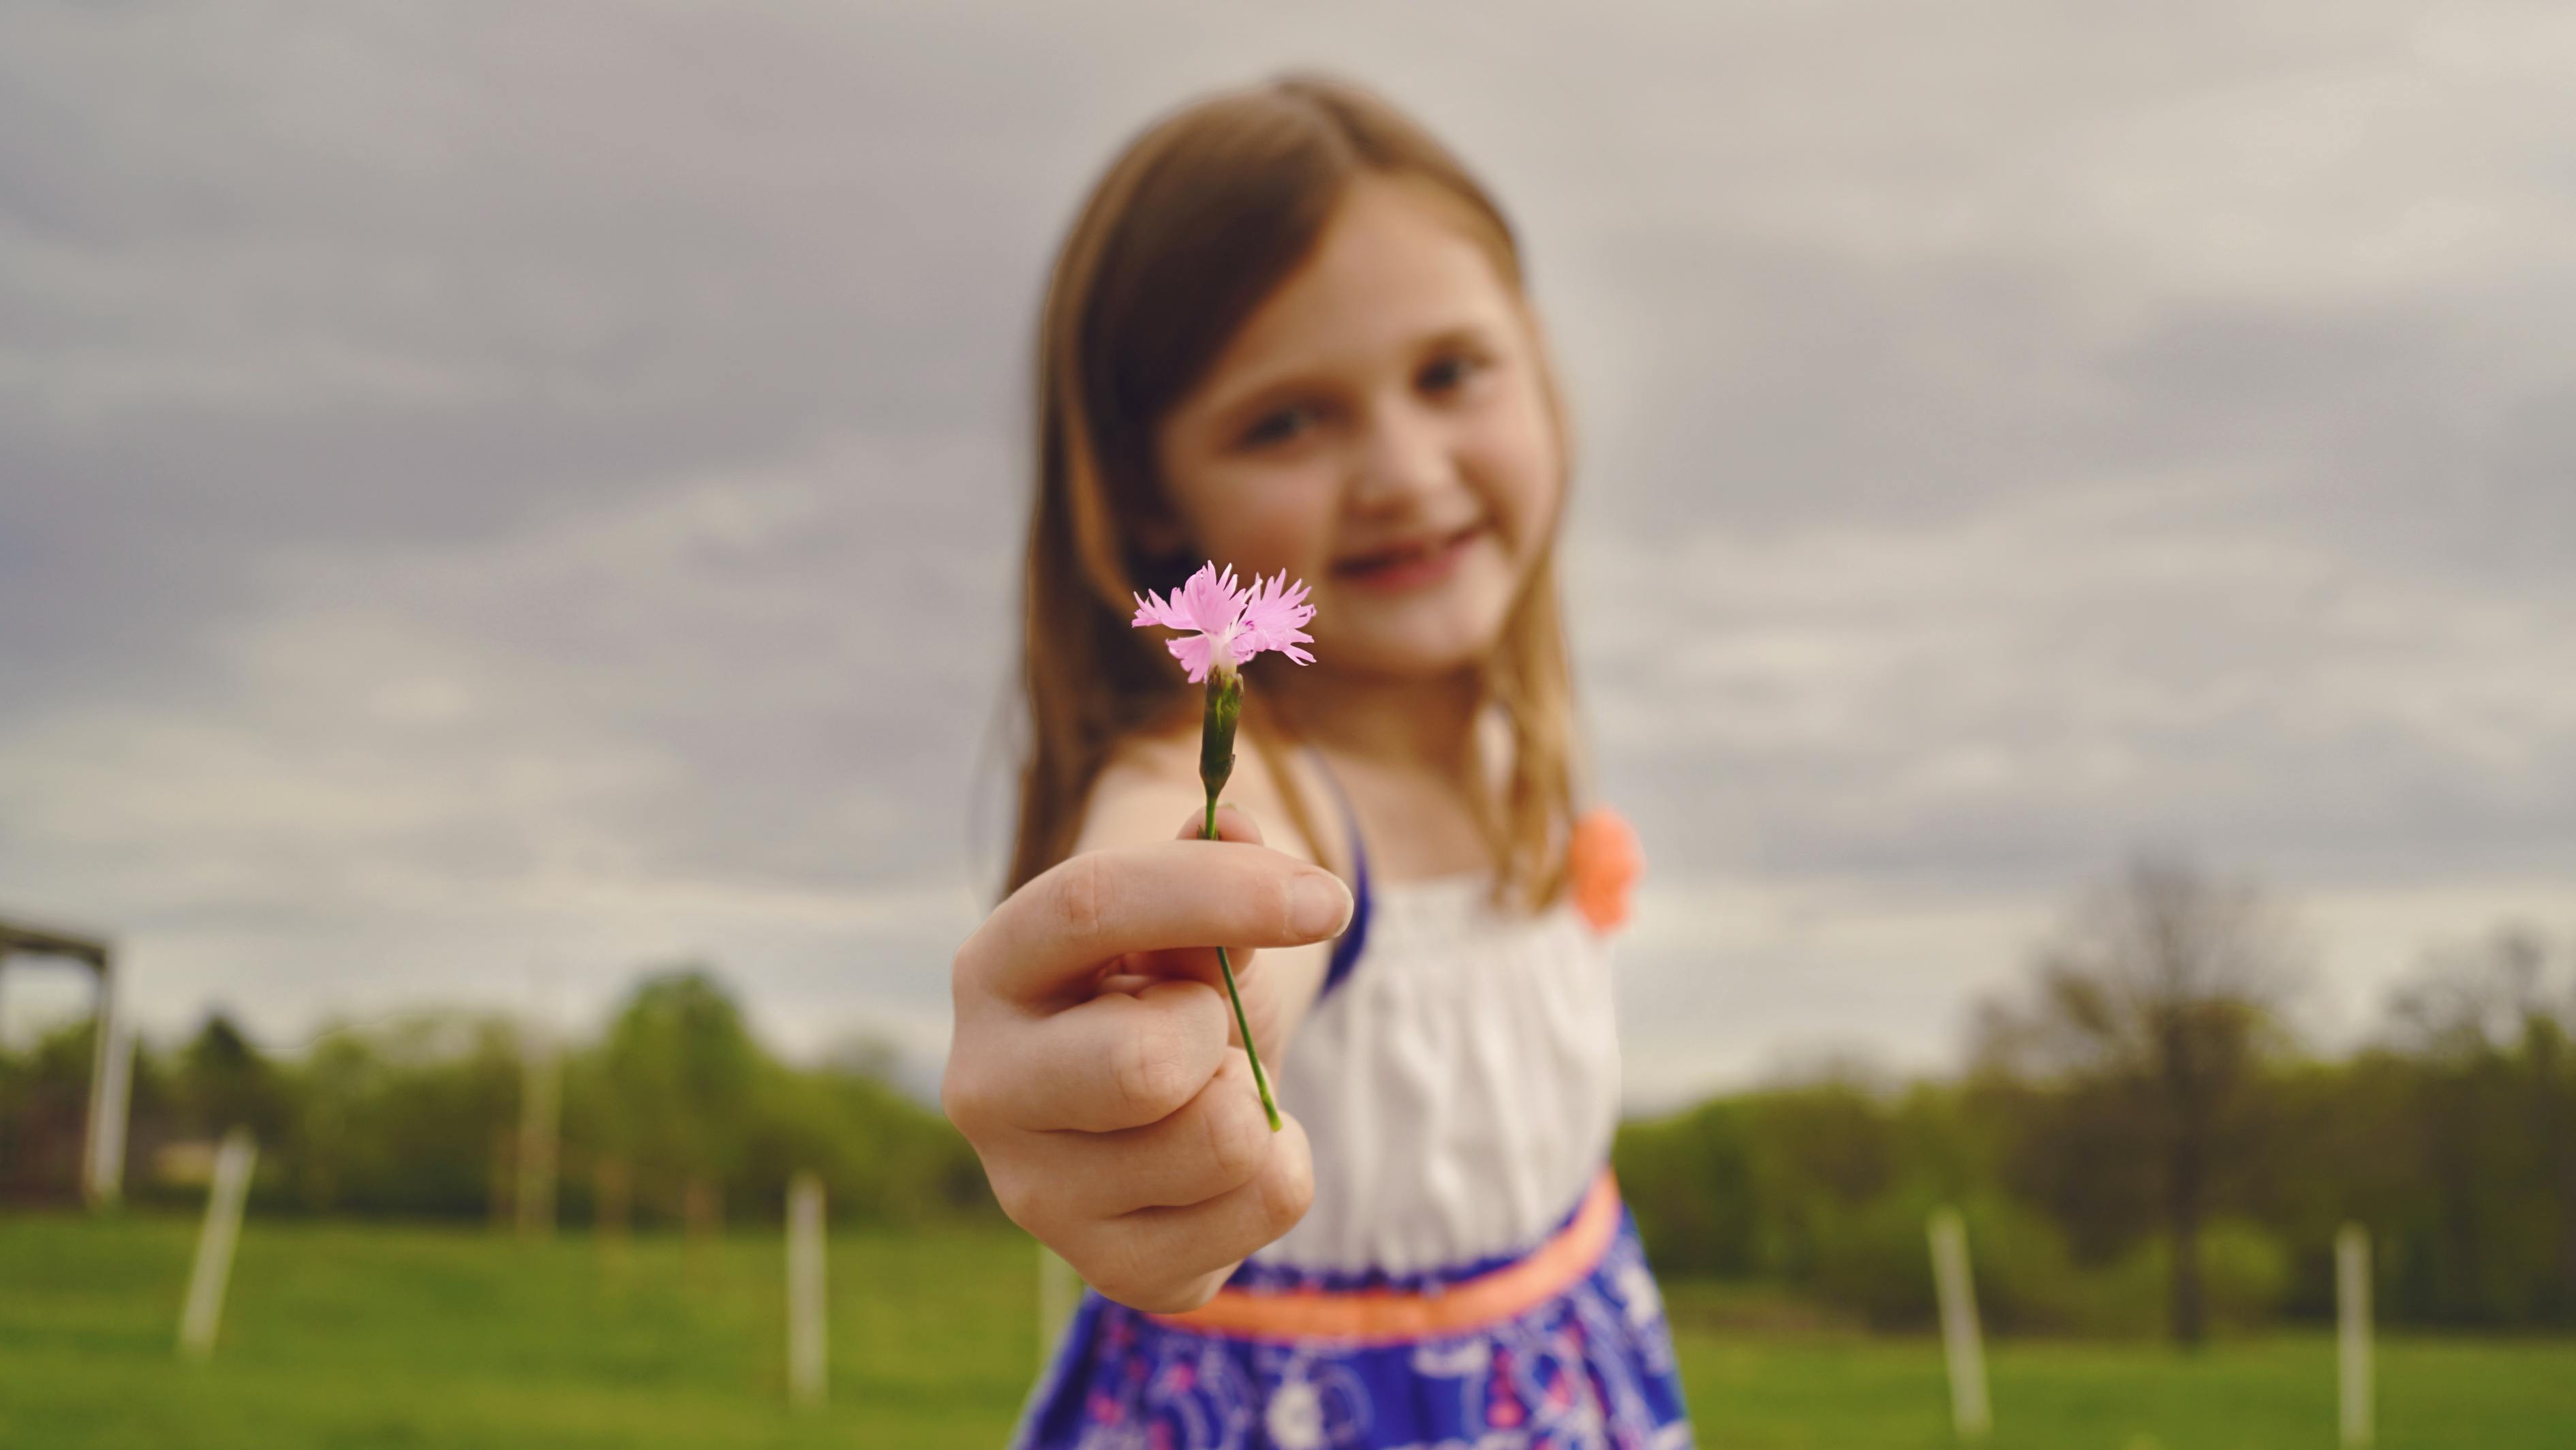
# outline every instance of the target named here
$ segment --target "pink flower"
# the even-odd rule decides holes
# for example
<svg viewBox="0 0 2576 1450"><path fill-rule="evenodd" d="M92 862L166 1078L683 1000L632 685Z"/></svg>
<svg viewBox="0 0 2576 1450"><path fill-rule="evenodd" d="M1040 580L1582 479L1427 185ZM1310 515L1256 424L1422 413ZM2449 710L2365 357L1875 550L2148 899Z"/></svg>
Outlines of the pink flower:
<svg viewBox="0 0 2576 1450"><path fill-rule="evenodd" d="M1193 632L1167 641L1171 653L1186 667L1191 683L1203 682L1212 668L1229 674L1263 650L1276 650L1301 665L1311 663L1312 655L1296 646L1313 640L1300 628L1314 616L1314 607L1305 603L1306 586L1288 582L1284 571L1269 581L1255 575L1249 589L1239 587L1229 566L1221 577L1210 561L1165 599L1150 593L1137 597L1133 627L1159 626Z"/></svg>

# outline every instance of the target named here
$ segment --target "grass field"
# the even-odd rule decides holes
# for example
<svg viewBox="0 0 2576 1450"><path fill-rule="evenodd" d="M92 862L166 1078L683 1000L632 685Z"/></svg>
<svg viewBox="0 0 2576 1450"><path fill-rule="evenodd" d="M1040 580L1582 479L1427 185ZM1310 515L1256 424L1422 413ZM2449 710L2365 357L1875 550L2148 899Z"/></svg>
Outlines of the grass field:
<svg viewBox="0 0 2576 1450"><path fill-rule="evenodd" d="M166 1218L0 1217L0 1448L27 1450L361 1447L975 1447L1002 1441L1034 1371L1035 1271L1028 1241L1000 1232L838 1236L832 1244L831 1407L804 1415L785 1408L781 1242L747 1234L696 1252L674 1239L639 1239L617 1267L585 1238L529 1246L475 1232L253 1221L245 1231L214 1363L182 1365L172 1345L195 1226ZM2225 1344L2188 1360L2147 1345L2005 1343L1991 1353L1998 1447L2200 1450L2334 1445L2332 1345L2324 1335L2293 1334ZM1939 1352L1933 1341L1802 1332L1762 1335L1689 1329L1695 1286L1674 1286L1688 1389L1703 1445L1714 1447L1931 1447L1951 1444ZM2576 1342L2399 1338L2381 1342L2381 1446L2498 1450L2576 1445Z"/></svg>

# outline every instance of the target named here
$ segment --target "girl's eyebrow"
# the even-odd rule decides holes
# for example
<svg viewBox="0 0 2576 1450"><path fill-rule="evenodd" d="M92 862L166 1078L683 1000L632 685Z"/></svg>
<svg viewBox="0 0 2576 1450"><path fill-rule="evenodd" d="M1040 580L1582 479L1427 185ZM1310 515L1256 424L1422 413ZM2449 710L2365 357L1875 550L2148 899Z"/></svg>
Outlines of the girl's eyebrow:
<svg viewBox="0 0 2576 1450"><path fill-rule="evenodd" d="M1413 351L1417 354L1436 353L1458 347L1487 347L1491 346L1489 326L1481 322L1468 322L1437 329L1425 335L1415 344Z"/></svg>

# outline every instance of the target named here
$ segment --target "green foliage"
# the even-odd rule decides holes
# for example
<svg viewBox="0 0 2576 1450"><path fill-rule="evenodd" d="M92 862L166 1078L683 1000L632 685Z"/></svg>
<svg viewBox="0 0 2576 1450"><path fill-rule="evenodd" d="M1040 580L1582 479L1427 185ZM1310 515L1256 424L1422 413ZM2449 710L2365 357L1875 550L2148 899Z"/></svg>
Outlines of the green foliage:
<svg viewBox="0 0 2576 1450"><path fill-rule="evenodd" d="M734 1003L702 968L688 967L645 980L611 1026L596 1066L602 1090L592 1101L603 1140L631 1157L639 1174L671 1181L687 1177L727 1180L745 1151L740 1129L750 1121L771 1065L751 1038Z"/></svg>
<svg viewBox="0 0 2576 1450"><path fill-rule="evenodd" d="M1761 1201L1755 1193L1743 1102L1721 1099L1665 1121L1632 1121L1620 1129L1613 1148L1614 1166L1624 1198L1648 1237L1659 1268L1671 1275L1750 1278L1765 1269L1757 1250Z"/></svg>
<svg viewBox="0 0 2576 1450"><path fill-rule="evenodd" d="M562 1213L576 1222L601 1208L593 1190L606 1166L626 1174L634 1219L648 1225L678 1218L685 1184L701 1182L722 1214L776 1215L793 1172L818 1172L836 1221L896 1224L993 1214L974 1154L944 1120L861 1068L789 1066L771 1057L748 1032L738 1008L709 971L686 966L644 979L598 1043L562 1056ZM269 1057L219 1013L173 1054L137 1051L128 1195L142 1202L193 1202L203 1187L189 1176L166 1181L157 1170L165 1149L210 1143L235 1123L251 1127L263 1150L253 1192L257 1210L477 1219L510 1204L529 1063L521 1033L500 1018L431 1013L361 1030L326 1031L300 1062ZM0 1184L20 1198L73 1191L94 1025L67 1023L24 1054L0 1056Z"/></svg>
<svg viewBox="0 0 2576 1450"><path fill-rule="evenodd" d="M295 1117L295 1104L285 1076L254 1047L227 1015L220 1011L208 1015L197 1035L179 1051L172 1082L177 1127L201 1137L215 1138L235 1125L247 1126L262 1139L275 1141L287 1131Z"/></svg>
<svg viewBox="0 0 2576 1450"><path fill-rule="evenodd" d="M1760 1089L1622 1128L1613 1161L1652 1258L1665 1273L1787 1286L1874 1326L1922 1327L1933 1317L1925 1222L1937 1207L1958 1207L1967 1222L1981 1313L1998 1330L2143 1336L2171 1323L2174 1276L2158 1113L2114 1073L2015 1073L1989 1068L1960 1083L1920 1085L1900 1095L1841 1080ZM2209 1327L2238 1335L2282 1318L2321 1322L2333 1313L2332 1242L2346 1221L2369 1227L2377 1256L2377 1311L2384 1322L2484 1326L2576 1324L2576 1062L2568 1025L2576 984L2545 990L2545 954L2528 935L2509 933L2436 960L2400 1003L2385 1041L2342 1062L2322 1062L2272 1050L2241 1060L2205 1141L2197 1256L2200 1304Z"/></svg>
<svg viewBox="0 0 2576 1450"><path fill-rule="evenodd" d="M364 1213L457 1217L485 1213L491 1194L497 1139L514 1119L522 1079L515 1036L503 1022L444 1015L417 1017L368 1034L326 1034L294 1077L303 1109L283 1141L264 1134L263 1155L277 1166L262 1173L264 1207Z"/></svg>
<svg viewBox="0 0 2576 1450"><path fill-rule="evenodd" d="M2276 1322L2288 1279L2288 1256L2277 1237L2256 1223L2233 1217L2211 1221L2200 1233L2201 1272L2212 1329L2241 1334ZM2166 1325L2171 1268L2169 1245L2161 1238L2147 1238L2111 1263L2074 1273L2066 1283L2061 1328L2097 1336L2142 1338L2159 1334Z"/></svg>

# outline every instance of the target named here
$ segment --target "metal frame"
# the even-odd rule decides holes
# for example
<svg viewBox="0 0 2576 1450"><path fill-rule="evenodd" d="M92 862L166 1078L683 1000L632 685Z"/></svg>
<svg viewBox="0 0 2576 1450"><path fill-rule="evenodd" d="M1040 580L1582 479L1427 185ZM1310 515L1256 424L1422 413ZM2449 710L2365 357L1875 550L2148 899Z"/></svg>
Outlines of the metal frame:
<svg viewBox="0 0 2576 1450"><path fill-rule="evenodd" d="M81 1187L83 1198L93 1207L111 1206L120 1199L131 1057L129 1041L116 1030L113 947L103 938L0 918L0 972L13 954L71 959L92 969L96 980L96 1032L82 1154Z"/></svg>

